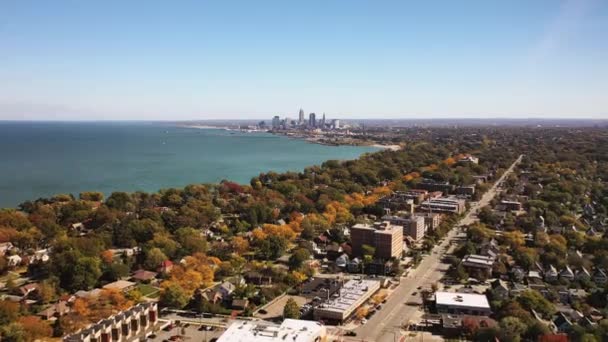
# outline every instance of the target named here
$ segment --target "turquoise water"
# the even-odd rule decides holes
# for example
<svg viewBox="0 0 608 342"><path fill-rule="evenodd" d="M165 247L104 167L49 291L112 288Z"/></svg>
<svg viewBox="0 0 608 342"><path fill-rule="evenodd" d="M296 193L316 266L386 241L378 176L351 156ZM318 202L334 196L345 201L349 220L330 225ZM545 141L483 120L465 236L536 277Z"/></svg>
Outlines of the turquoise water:
<svg viewBox="0 0 608 342"><path fill-rule="evenodd" d="M13 207L22 202L61 193L71 193L75 195L83 191L101 191L108 194L114 191L156 191L162 188L181 187L193 183L217 182L226 179L249 184L250 178L262 172L271 171L301 170L307 166L318 164L329 159L354 159L364 153L378 150L371 147L325 146L265 133L244 133L210 129L182 128L167 124L153 123L86 123L0 122L0 207Z"/></svg>

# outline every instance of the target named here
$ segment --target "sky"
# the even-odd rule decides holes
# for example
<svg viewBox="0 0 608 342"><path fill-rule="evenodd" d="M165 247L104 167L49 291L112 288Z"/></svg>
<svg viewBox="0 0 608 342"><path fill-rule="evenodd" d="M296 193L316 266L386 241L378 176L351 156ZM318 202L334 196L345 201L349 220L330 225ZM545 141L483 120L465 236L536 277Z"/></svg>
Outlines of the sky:
<svg viewBox="0 0 608 342"><path fill-rule="evenodd" d="M608 0L406 1L311 0L307 1L186 1L67 1L0 0L0 120L126 120L267 119L274 115L296 117L300 108L335 118L608 118Z"/></svg>

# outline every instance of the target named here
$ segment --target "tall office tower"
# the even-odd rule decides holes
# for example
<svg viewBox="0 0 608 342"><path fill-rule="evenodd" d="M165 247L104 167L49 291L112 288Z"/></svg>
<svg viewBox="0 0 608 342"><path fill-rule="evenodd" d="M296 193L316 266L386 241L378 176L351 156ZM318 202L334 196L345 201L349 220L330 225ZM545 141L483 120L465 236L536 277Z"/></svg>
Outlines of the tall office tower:
<svg viewBox="0 0 608 342"><path fill-rule="evenodd" d="M320 124L320 128L323 129L325 128L326 119L325 118L325 113L323 113L322 119Z"/></svg>
<svg viewBox="0 0 608 342"><path fill-rule="evenodd" d="M316 115L315 113L311 113L310 112L309 117L308 127L313 128L317 127L316 126Z"/></svg>
<svg viewBox="0 0 608 342"><path fill-rule="evenodd" d="M334 119L332 122L332 128L335 129L339 129L340 127L340 123L339 119Z"/></svg>
<svg viewBox="0 0 608 342"><path fill-rule="evenodd" d="M300 109L299 112L299 116L298 125L303 125L305 121L305 115L303 109Z"/></svg>
<svg viewBox="0 0 608 342"><path fill-rule="evenodd" d="M274 116L272 120L272 129L278 129L280 126L280 117L278 116Z"/></svg>

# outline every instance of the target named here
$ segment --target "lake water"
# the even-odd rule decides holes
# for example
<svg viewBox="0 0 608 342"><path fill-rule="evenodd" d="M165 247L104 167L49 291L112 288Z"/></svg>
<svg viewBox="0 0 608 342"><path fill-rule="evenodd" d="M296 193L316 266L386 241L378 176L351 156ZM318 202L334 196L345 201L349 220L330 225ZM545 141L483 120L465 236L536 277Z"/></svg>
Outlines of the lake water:
<svg viewBox="0 0 608 342"><path fill-rule="evenodd" d="M251 178L262 172L273 171L301 170L307 166L318 164L330 159L354 159L366 152L377 151L374 147L326 146L266 133L244 133L210 129L185 128L163 123L120 123L116 122L90 123L0 122L0 207L13 207L22 202L61 193L71 193L75 195L83 191L101 191L107 195L113 191L135 191L139 190L151 192L170 187L182 187L188 184L218 182L225 179L248 184Z"/></svg>

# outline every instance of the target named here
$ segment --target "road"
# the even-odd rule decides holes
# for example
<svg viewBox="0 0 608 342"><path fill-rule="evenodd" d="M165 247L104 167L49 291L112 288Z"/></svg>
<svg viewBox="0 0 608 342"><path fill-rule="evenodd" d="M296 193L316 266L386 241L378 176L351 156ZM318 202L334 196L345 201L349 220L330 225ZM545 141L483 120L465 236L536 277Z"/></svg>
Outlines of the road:
<svg viewBox="0 0 608 342"><path fill-rule="evenodd" d="M471 224L478 220L476 213L479 209L487 205L498 194L498 187L521 160L523 156L521 154L506 171L482 197L480 201L471 205L470 209L467 213L446 236L442 242L434 248L428 256L423 259L416 269L411 272L407 278L402 278L401 283L388 299L381 309L364 325L356 329L357 337L352 341L366 341L393 342L399 339L401 335L401 326L414 319L419 311L417 306L406 305L405 303L414 301L421 302L419 286L428 289L432 284L439 281L450 266L441 261L446 252L451 252L450 244L461 227ZM418 294L413 295L414 291Z"/></svg>

